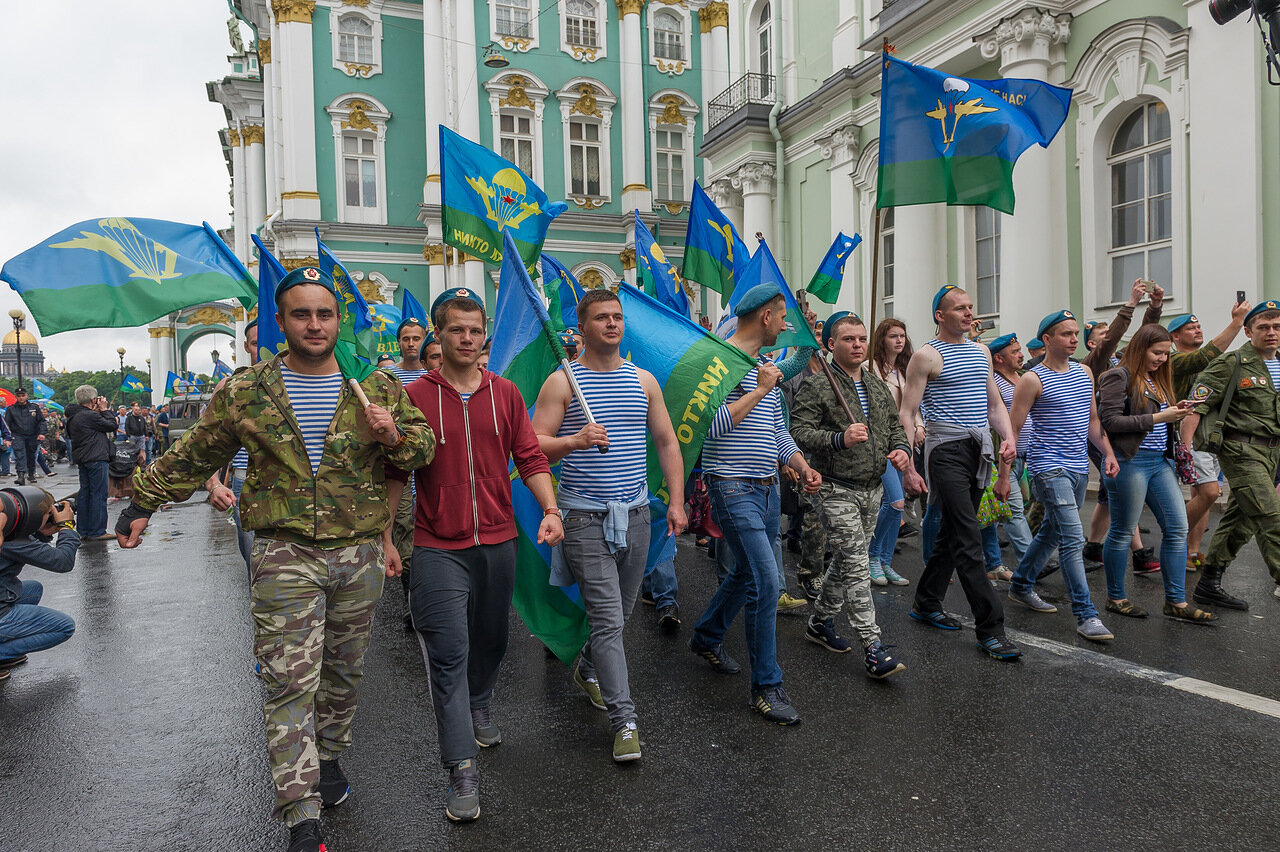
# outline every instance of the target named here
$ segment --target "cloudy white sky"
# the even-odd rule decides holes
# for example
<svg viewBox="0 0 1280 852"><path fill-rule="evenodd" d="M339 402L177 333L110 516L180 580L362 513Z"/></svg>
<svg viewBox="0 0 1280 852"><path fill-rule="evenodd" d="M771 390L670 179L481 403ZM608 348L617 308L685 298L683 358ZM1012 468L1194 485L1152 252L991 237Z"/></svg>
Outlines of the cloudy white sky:
<svg viewBox="0 0 1280 852"><path fill-rule="evenodd" d="M0 135L0 263L75 222L109 216L136 216L227 227L230 223L229 180L219 148L217 129L226 125L221 107L206 100L205 83L229 72L226 0L128 0L109 4L82 0L43 0L34 4L0 3L0 50L10 71L0 88L6 127ZM142 367L150 352L146 329L87 329L45 337L33 323L48 364L67 369L108 369L117 366L116 347L126 348L126 361ZM211 336L198 340L190 354L193 369L210 372L208 349L229 350L227 337ZM26 307L8 286L0 284L0 321L9 329L9 309Z"/></svg>

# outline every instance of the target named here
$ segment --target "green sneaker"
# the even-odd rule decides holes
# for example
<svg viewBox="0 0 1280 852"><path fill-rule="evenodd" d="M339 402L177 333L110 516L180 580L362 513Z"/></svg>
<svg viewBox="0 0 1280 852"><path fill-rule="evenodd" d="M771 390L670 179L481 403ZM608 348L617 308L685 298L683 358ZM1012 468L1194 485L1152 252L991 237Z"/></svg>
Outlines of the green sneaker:
<svg viewBox="0 0 1280 852"><path fill-rule="evenodd" d="M586 695L593 706L601 710L607 710L598 682L596 678L584 676L581 671L581 659L575 665L573 672L573 680Z"/></svg>
<svg viewBox="0 0 1280 852"><path fill-rule="evenodd" d="M615 735L613 750L613 761L623 763L641 759L641 752L637 724L632 721L626 723Z"/></svg>

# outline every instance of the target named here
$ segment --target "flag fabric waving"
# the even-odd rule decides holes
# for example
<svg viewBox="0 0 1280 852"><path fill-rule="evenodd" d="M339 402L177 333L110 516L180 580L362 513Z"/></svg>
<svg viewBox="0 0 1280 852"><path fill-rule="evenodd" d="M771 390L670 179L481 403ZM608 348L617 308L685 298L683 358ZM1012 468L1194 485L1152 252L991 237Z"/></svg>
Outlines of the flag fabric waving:
<svg viewBox="0 0 1280 852"><path fill-rule="evenodd" d="M1009 214L1014 213L1013 168L1018 157L1034 143L1046 148L1067 119L1072 90L1029 79L978 80L951 76L937 70L904 62L885 54L882 63L881 110L877 204L879 208L939 202L955 205L985 205Z"/></svg>
<svg viewBox="0 0 1280 852"><path fill-rule="evenodd" d="M287 272L277 259L266 248L256 234L252 234L251 238L259 252L258 313L258 340L259 359L267 360L286 348L284 336L275 319L276 312L275 293L277 285L286 276Z"/></svg>
<svg viewBox="0 0 1280 852"><path fill-rule="evenodd" d="M527 268L536 262L551 221L567 209L565 202L551 202L540 187L512 163L490 150L457 134L442 125L439 129L441 160L441 211L444 242L490 263L499 264L503 258L504 233L511 231L514 245Z"/></svg>
<svg viewBox="0 0 1280 852"><path fill-rule="evenodd" d="M710 199L700 185L695 181L688 220L682 271L683 279L691 280L720 293L722 305L726 304L750 257L750 253L727 218Z"/></svg>
<svg viewBox="0 0 1280 852"><path fill-rule="evenodd" d="M856 234L851 238L841 232L836 237L806 289L808 293L828 304L834 304L842 286L846 263L851 253L862 241L861 236Z"/></svg>
<svg viewBox="0 0 1280 852"><path fill-rule="evenodd" d="M372 321L368 305L343 266L320 239L319 229L316 228L319 268L330 275L337 291L341 320L338 339L334 354L344 377L363 381L376 367L366 346L359 335L372 329Z"/></svg>
<svg viewBox="0 0 1280 852"><path fill-rule="evenodd" d="M214 370L211 378L215 383L226 377L232 375L233 369L219 358L215 363Z"/></svg>
<svg viewBox="0 0 1280 852"><path fill-rule="evenodd" d="M734 308L748 289L763 283L775 283L780 287L786 303L787 326L778 339L775 348L794 346L820 347L792 292L766 243L762 241L748 264L743 276L730 299L729 308ZM716 332L726 338L732 335L732 329L736 329L736 320L730 311L729 324L723 321Z"/></svg>
<svg viewBox="0 0 1280 852"><path fill-rule="evenodd" d="M31 381L31 387L33 392L33 396L38 399L46 399L51 398L54 394L54 390L46 384L38 379L33 378Z"/></svg>
<svg viewBox="0 0 1280 852"><path fill-rule="evenodd" d="M540 260L543 288L550 302L548 309L553 326L558 330L577 326L577 305L585 291L574 275L554 257L544 253Z"/></svg>
<svg viewBox="0 0 1280 852"><path fill-rule="evenodd" d="M207 223L198 226L151 219L104 218L76 223L6 262L0 272L0 278L22 297L44 335L84 328L140 326L175 310L212 299L237 298L247 309L256 299L251 275Z"/></svg>
<svg viewBox="0 0 1280 852"><path fill-rule="evenodd" d="M401 310L393 305L377 304L369 306L371 314L371 328L360 336L375 365L384 355L399 360L399 343L395 333L402 320Z"/></svg>
<svg viewBox="0 0 1280 852"><path fill-rule="evenodd" d="M139 379L131 374L127 374L120 387L121 392L134 393L149 393L150 389Z"/></svg>
<svg viewBox="0 0 1280 852"><path fill-rule="evenodd" d="M400 310L400 318L396 325L410 319L414 320L428 330L434 330L433 322L427 311L417 300L407 288L402 288L402 304Z"/></svg>
<svg viewBox="0 0 1280 852"><path fill-rule="evenodd" d="M643 270L644 274L652 281L657 300L683 316L689 316L690 304L680 276L639 216L637 209L634 213L637 271Z"/></svg>

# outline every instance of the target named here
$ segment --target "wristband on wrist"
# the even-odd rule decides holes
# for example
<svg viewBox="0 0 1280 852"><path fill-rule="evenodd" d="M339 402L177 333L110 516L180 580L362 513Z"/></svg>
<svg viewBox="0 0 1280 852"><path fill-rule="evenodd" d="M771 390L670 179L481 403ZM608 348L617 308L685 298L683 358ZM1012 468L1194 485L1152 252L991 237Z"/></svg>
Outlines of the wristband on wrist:
<svg viewBox="0 0 1280 852"><path fill-rule="evenodd" d="M558 507L553 506L544 510L544 517L554 514L559 515L560 511Z"/></svg>

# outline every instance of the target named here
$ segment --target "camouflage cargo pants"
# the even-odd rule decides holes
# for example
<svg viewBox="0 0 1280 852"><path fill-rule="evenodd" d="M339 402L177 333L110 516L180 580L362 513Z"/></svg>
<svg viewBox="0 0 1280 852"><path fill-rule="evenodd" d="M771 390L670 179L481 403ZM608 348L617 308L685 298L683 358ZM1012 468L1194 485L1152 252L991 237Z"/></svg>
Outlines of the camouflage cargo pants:
<svg viewBox="0 0 1280 852"><path fill-rule="evenodd" d="M400 502L394 514L392 528L392 542L401 559L402 571L400 579L402 591L407 599L410 586L411 565L413 550L414 522L414 496L411 478L405 485Z"/></svg>
<svg viewBox="0 0 1280 852"><path fill-rule="evenodd" d="M883 488L880 484L869 490L856 490L825 481L819 492L828 535L833 545L834 556L823 577L821 594L814 604L815 618L826 619L838 615L848 600L849 619L864 646L880 637L880 630L876 623L868 563L868 546L873 535L879 511Z"/></svg>
<svg viewBox="0 0 1280 852"><path fill-rule="evenodd" d="M320 817L319 760L335 758L352 744L351 728L374 609L383 589L384 557L381 540L327 550L258 536L252 551L251 607L255 631L254 650L267 691L264 712L270 764L276 791L273 815L289 825Z"/></svg>
<svg viewBox="0 0 1280 852"><path fill-rule="evenodd" d="M798 496L800 503L805 509L801 529L801 554L797 569L797 578L801 583L812 577L821 577L823 573L827 548L827 531L824 524L820 498L817 494L806 494L802 492Z"/></svg>

